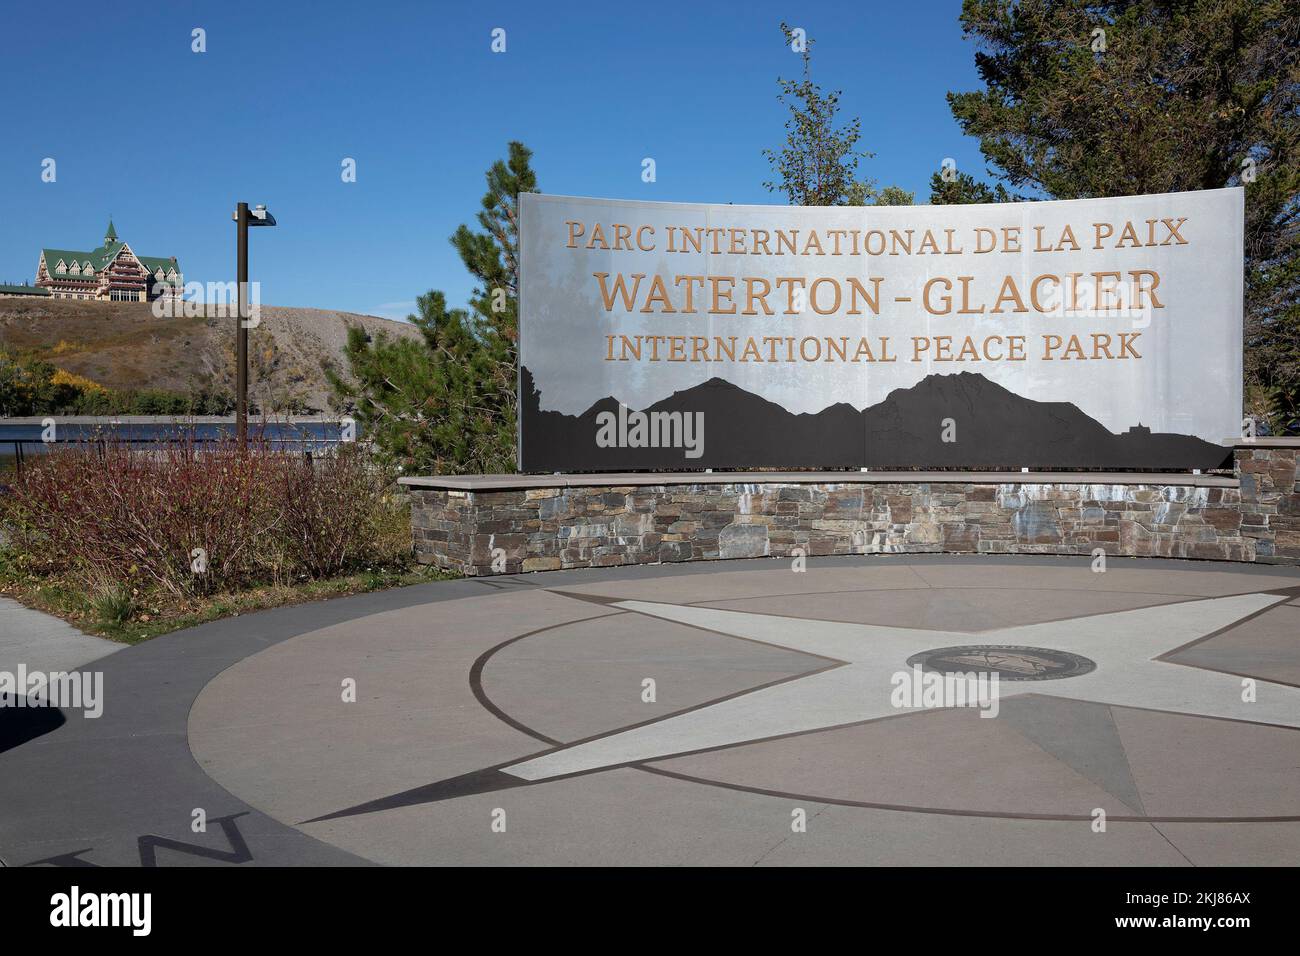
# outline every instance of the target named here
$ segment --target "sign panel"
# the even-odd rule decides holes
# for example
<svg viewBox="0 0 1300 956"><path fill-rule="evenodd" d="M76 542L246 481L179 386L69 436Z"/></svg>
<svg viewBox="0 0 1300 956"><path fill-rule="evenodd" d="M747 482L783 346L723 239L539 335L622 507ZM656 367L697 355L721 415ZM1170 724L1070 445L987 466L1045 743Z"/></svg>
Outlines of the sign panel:
<svg viewBox="0 0 1300 956"><path fill-rule="evenodd" d="M794 467L1149 468L1219 468L1230 456L1222 442L1240 433L1242 403L1243 191L1235 188L1159 195L1011 204L892 207L795 207L653 203L527 194L521 197L520 332L520 469L527 471Z"/></svg>

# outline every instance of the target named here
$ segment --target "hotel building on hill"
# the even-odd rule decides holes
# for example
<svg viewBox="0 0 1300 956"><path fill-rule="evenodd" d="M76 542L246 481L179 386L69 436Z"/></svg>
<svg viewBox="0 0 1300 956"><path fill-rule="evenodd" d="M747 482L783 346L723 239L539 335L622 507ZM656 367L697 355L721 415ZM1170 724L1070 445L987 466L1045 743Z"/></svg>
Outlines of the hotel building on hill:
<svg viewBox="0 0 1300 956"><path fill-rule="evenodd" d="M53 298L111 301L152 301L159 298L181 299L185 281L176 257L160 258L136 255L126 242L119 240L110 218L102 247L86 252L42 248L35 286L46 289Z"/></svg>

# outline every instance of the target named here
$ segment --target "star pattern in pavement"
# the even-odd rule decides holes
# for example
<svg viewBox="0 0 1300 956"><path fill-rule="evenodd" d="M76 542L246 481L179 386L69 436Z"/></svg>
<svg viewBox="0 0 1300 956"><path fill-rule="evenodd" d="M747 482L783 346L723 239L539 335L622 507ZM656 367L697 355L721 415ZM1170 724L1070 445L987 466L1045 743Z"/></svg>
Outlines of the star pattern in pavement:
<svg viewBox="0 0 1300 956"><path fill-rule="evenodd" d="M891 699L894 677L912 656L949 645L997 650L1009 647L1039 648L1085 657L1096 665L1085 673L1047 681L1001 681L998 700L1031 695L1300 729L1300 687L1257 679L1255 700L1244 700L1242 677L1174 663L1167 656L1291 599L1290 592L1238 594L977 632L964 632L806 619L667 603L567 595L625 611L825 658L824 668L652 721L557 747L523 759L379 799L318 818L324 820L501 789L888 718L923 709L897 706Z"/></svg>

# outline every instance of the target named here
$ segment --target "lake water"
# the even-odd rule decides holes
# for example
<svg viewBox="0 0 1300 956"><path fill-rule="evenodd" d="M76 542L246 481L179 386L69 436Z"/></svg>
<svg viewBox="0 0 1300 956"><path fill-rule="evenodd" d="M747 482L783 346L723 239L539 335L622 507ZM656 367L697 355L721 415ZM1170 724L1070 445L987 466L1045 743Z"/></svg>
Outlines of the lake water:
<svg viewBox="0 0 1300 956"><path fill-rule="evenodd" d="M162 441L192 438L202 442L235 437L234 419L190 421L167 419L150 421L137 418L115 422L107 420L62 420L55 417L56 444L109 439L147 446ZM318 450L340 442L342 423L338 421L263 422L249 420L249 435L251 439L261 438L279 447L296 450ZM50 446L42 438L44 427L37 419L0 420L0 468L12 463L19 449L24 456L45 453Z"/></svg>

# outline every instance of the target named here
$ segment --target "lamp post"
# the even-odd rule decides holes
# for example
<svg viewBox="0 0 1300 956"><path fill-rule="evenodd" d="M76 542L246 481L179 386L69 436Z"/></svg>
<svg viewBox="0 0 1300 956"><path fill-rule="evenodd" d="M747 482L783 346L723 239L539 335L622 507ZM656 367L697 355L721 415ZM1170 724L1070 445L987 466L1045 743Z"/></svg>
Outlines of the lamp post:
<svg viewBox="0 0 1300 956"><path fill-rule="evenodd" d="M240 446L245 448L247 443L248 331L248 228L260 226L276 226L276 221L263 204L250 209L247 203L239 202L231 218L237 223L237 334L236 357L237 372L236 395L236 437Z"/></svg>

